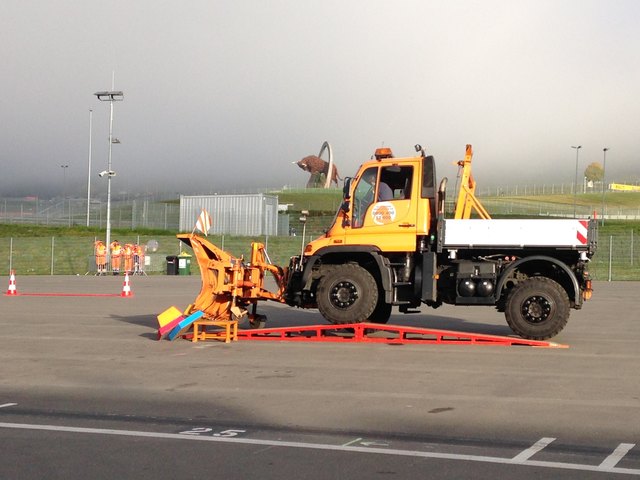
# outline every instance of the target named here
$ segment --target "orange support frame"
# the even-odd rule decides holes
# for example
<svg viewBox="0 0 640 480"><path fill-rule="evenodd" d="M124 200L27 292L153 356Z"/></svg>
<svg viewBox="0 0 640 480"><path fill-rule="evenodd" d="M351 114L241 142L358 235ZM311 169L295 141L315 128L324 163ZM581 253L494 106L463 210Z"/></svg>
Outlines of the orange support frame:
<svg viewBox="0 0 640 480"><path fill-rule="evenodd" d="M193 323L193 333L192 342L203 341L211 339L224 341L226 343L238 340L238 324L237 320L227 321L198 320ZM219 327L214 330L208 330L208 326Z"/></svg>

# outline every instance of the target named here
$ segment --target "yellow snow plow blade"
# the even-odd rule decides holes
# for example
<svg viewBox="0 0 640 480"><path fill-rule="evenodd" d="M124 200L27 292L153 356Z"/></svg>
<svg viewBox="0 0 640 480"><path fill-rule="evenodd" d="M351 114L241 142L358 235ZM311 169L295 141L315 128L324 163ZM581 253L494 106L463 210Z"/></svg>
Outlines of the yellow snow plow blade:
<svg viewBox="0 0 640 480"><path fill-rule="evenodd" d="M248 313L250 321L257 321L256 304L258 300L271 300L284 303L283 295L286 282L286 272L280 267L270 263L263 244L255 242L251 244L251 258L249 263L245 263L243 258L237 258L217 247L204 238L194 234L180 234L176 237L192 248L201 271L202 288L194 303L187 307L186 314L199 310L204 312L204 316L211 320L239 320ZM266 272L273 274L278 290L273 292L266 289L264 285ZM253 306L252 312L247 312L249 306Z"/></svg>

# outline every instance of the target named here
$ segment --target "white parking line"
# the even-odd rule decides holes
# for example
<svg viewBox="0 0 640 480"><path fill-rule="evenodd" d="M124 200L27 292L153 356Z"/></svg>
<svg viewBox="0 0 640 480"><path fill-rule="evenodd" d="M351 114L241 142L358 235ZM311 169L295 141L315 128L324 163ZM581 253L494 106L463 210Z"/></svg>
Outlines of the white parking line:
<svg viewBox="0 0 640 480"><path fill-rule="evenodd" d="M611 468L615 467L618 463L635 445L635 444L622 443L616 448L612 454L608 457L600 464L599 468Z"/></svg>
<svg viewBox="0 0 640 480"><path fill-rule="evenodd" d="M534 455L543 449L557 439L549 437L544 437L538 441L533 445L529 448L523 451L512 459L512 463L522 463L528 460Z"/></svg>
<svg viewBox="0 0 640 480"><path fill-rule="evenodd" d="M0 405L0 408L10 407L11 406L15 406L19 404L16 403L8 403Z"/></svg>
<svg viewBox="0 0 640 480"><path fill-rule="evenodd" d="M8 423L0 422L0 428L60 432L87 434L106 435L168 439L180 441L200 441L248 445L254 445L334 451L371 454L370 453L399 456L464 461L468 461L516 466L524 465L558 469L620 473L640 476L640 469L635 469L567 463L539 461L524 461L514 464L513 458L430 452L369 447L348 446L314 443L253 439L232 437L232 438L201 435L189 435L142 431L108 429L47 425Z"/></svg>

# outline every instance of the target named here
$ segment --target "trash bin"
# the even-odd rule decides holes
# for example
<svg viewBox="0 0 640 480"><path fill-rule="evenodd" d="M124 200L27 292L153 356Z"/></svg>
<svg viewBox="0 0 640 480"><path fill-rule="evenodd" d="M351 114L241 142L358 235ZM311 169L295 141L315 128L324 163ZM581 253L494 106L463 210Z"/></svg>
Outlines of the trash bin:
<svg viewBox="0 0 640 480"><path fill-rule="evenodd" d="M178 275L190 275L191 255L186 253L182 253L177 257L178 261Z"/></svg>
<svg viewBox="0 0 640 480"><path fill-rule="evenodd" d="M174 255L175 256L167 256L166 259L167 264L166 265L166 274L169 275L178 275L178 257Z"/></svg>

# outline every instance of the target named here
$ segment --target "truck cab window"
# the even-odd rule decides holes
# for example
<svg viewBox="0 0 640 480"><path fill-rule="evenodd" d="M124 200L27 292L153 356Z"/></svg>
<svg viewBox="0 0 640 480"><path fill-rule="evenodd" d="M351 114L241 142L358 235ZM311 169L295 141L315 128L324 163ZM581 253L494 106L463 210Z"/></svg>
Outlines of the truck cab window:
<svg viewBox="0 0 640 480"><path fill-rule="evenodd" d="M367 210L371 204L378 202L390 201L407 199L411 198L411 190L413 171L413 167L401 167L395 166L384 167L380 169L375 167L369 168L363 172L354 193L354 205L352 226L355 228L362 227Z"/></svg>
<svg viewBox="0 0 640 480"><path fill-rule="evenodd" d="M384 183L388 189L387 198L382 198L379 192L379 197L378 201L383 201L409 199L411 198L411 192L413 173L413 167L409 166L400 167L395 165L382 168L380 176L380 186Z"/></svg>

